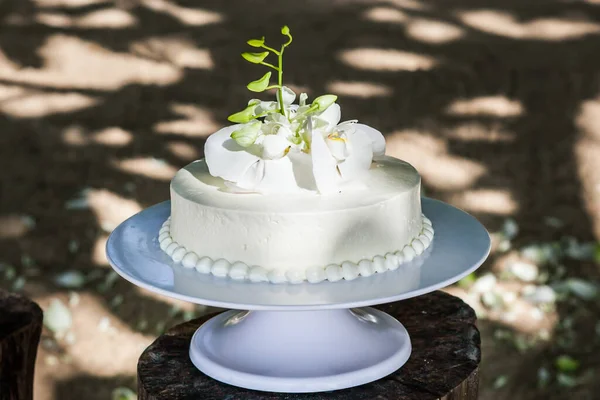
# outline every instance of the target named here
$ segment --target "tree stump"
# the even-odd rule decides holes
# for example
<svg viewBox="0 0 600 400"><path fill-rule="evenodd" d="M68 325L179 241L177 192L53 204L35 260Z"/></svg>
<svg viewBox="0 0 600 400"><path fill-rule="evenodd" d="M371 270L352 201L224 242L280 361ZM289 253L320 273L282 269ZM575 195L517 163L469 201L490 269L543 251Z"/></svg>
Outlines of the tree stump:
<svg viewBox="0 0 600 400"><path fill-rule="evenodd" d="M42 329L43 317L42 311L38 305L25 297L0 290L0 400L31 400L33 396L33 386L34 370L36 355Z"/></svg>
<svg viewBox="0 0 600 400"><path fill-rule="evenodd" d="M476 319L474 311L460 299L439 291L415 298L375 307L399 319L409 332L413 348L409 361L399 370L377 381L353 388L330 392L306 394L283 394L253 391L224 384L210 378L197 370L190 360L188 354L191 337L200 325L216 314L211 315L176 326L160 337L143 352L138 364L138 395L140 400L173 400L177 399L230 400L338 400L370 400L374 399L389 400L473 400L477 398L478 386L478 367L480 360L480 335L475 325Z"/></svg>

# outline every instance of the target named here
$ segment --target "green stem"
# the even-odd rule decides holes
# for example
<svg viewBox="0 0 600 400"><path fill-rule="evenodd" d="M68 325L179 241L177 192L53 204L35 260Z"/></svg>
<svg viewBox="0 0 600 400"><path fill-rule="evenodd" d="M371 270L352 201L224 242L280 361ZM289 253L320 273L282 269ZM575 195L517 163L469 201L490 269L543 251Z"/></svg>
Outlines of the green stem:
<svg viewBox="0 0 600 400"><path fill-rule="evenodd" d="M281 86L279 85L272 85L265 88L265 90L267 90L277 88L281 88Z"/></svg>
<svg viewBox="0 0 600 400"><path fill-rule="evenodd" d="M267 63L263 61L264 62L260 62L261 65L264 65L280 72L280 69L277 67L269 63ZM279 57L281 57L280 55Z"/></svg>
<svg viewBox="0 0 600 400"><path fill-rule="evenodd" d="M278 66L279 64L278 73L279 98L279 105L281 114L285 116L285 110L283 100L283 53L286 45L282 45L281 49L278 55Z"/></svg>
<svg viewBox="0 0 600 400"><path fill-rule="evenodd" d="M274 49L263 44L261 47L274 53L275 54L279 55L280 53L280 52Z"/></svg>

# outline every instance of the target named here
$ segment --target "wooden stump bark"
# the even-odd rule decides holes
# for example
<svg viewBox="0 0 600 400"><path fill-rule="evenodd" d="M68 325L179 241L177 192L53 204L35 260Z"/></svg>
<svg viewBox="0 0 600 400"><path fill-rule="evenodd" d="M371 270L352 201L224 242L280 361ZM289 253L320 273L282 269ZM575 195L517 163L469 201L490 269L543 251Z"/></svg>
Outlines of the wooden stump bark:
<svg viewBox="0 0 600 400"><path fill-rule="evenodd" d="M43 323L43 313L38 305L25 297L0 290L0 400L31 400L33 396L33 382L35 361Z"/></svg>
<svg viewBox="0 0 600 400"><path fill-rule="evenodd" d="M410 359L401 369L378 381L357 387L338 391L309 394L280 394L254 391L223 384L208 377L195 368L189 358L188 353L191 337L197 328L215 314L176 326L157 339L141 356L138 365L138 395L140 400L173 400L177 399L230 400L370 400L374 399L387 400L473 400L477 398L478 386L478 367L480 360L480 335L475 325L476 319L474 311L460 299L442 292L435 292L420 297L376 307L393 316L403 323L410 335L413 348Z"/></svg>

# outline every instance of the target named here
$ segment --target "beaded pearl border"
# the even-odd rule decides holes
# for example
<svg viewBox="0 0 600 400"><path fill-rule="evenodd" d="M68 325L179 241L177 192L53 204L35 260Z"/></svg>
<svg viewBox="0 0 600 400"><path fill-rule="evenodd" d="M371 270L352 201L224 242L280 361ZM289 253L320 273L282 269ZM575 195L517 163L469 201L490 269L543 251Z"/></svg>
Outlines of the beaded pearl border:
<svg viewBox="0 0 600 400"><path fill-rule="evenodd" d="M352 280L362 276L369 276L375 273L380 273L390 270L396 270L400 265L411 261L426 250L433 240L434 232L431 221L422 213L422 229L419 235L402 249L398 251L376 256L371 259L364 259L356 263L347 261L340 264L333 264L323 267L312 267L305 270L277 271L269 271L259 266L251 266L239 261L232 263L224 259L213 260L208 257L201 257L175 242L170 235L170 217L164 222L159 232L158 239L161 249L169 255L175 263L179 263L186 268L195 268L199 273L212 274L218 277L228 277L235 280L248 280L252 282L291 283L301 283L305 281L316 283L327 280L333 282L343 279Z"/></svg>

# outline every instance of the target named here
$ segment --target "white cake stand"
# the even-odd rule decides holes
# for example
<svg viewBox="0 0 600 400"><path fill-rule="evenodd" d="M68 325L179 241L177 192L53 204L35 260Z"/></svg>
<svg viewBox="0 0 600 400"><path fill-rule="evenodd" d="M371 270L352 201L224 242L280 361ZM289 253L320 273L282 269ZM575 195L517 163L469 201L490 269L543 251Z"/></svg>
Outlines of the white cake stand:
<svg viewBox="0 0 600 400"><path fill-rule="evenodd" d="M433 223L435 238L427 253L396 270L348 281L294 284L251 283L205 275L175 263L160 249L157 237L159 229L170 213L170 201L146 209L124 222L112 232L107 244L107 256L114 270L133 284L169 297L206 305L234 309L214 317L200 327L193 336L190 347L190 357L195 366L210 377L235 386L264 391L295 393L328 391L352 387L379 379L397 370L408 360L411 352L410 338L402 324L388 314L366 306L388 303L421 295L449 285L477 269L489 255L491 239L484 227L472 216L443 202L423 198L423 212Z"/></svg>

